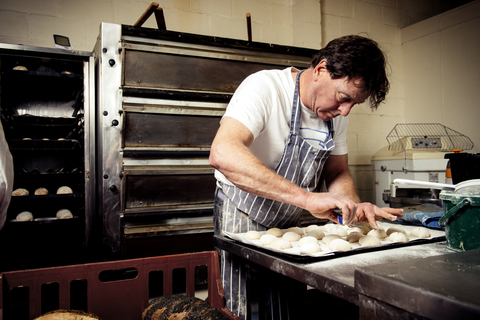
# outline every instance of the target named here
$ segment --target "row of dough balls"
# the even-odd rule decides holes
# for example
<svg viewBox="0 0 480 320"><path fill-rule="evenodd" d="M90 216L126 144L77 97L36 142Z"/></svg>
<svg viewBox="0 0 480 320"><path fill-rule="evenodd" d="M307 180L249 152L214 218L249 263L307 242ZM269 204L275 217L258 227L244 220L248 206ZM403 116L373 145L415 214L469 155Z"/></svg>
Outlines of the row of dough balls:
<svg viewBox="0 0 480 320"><path fill-rule="evenodd" d="M392 242L406 242L409 240L404 229L400 227L391 227L386 231L383 229L373 229L367 224L362 224L362 227L356 227L349 234L343 226L332 224L326 224L323 229L319 226L311 225L304 230L299 227L293 227L286 230L285 232L278 228L271 228L263 235L257 231L248 231L245 236L251 240L259 240L260 244L264 246L269 246L273 248L282 250L292 248L291 242L297 242L301 253L314 253L322 251L319 243L319 239L332 250L339 250L344 251L352 249L351 243L358 242L361 247L380 245L381 239L388 238ZM419 238L429 238L430 234L426 228L416 227L410 233L410 235Z"/></svg>
<svg viewBox="0 0 480 320"><path fill-rule="evenodd" d="M31 212L27 211L23 211L16 216L16 221L32 221L34 220L33 215ZM66 209L60 209L56 214L56 218L59 219L69 219L73 218L73 215L70 210Z"/></svg>
<svg viewBox="0 0 480 320"><path fill-rule="evenodd" d="M12 192L12 196L28 196L30 192L26 189L22 188L18 188ZM63 187L58 188L56 194L71 194L74 192L73 191L70 187L66 186L61 186ZM41 187L42 188L37 188L34 193L34 195L48 195L49 193L48 189Z"/></svg>

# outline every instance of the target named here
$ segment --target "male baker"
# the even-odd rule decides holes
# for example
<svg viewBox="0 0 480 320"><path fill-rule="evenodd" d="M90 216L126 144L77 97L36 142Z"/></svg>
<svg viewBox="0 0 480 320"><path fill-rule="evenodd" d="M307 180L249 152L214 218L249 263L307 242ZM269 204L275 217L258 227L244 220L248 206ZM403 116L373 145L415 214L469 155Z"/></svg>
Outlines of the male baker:
<svg viewBox="0 0 480 320"><path fill-rule="evenodd" d="M268 70L255 73L246 78L237 89L229 104L211 148L210 163L216 170L217 186L214 214L215 233L219 235L223 231L241 233L253 230L264 230L275 227L284 228L296 225L304 209L316 217L338 221L337 208L341 210L344 224L366 221L376 228L376 220L383 218L392 220L401 215L402 209L380 208L370 203L361 202L349 171L346 138L348 122L347 116L354 105L369 101L371 108L376 109L384 100L390 86L386 74L386 58L375 41L361 36L345 36L333 40L314 57L310 67L304 71L292 67L282 70ZM222 279L229 309L242 317L246 318L244 269L228 252L220 251ZM321 175L328 192L317 192Z"/></svg>

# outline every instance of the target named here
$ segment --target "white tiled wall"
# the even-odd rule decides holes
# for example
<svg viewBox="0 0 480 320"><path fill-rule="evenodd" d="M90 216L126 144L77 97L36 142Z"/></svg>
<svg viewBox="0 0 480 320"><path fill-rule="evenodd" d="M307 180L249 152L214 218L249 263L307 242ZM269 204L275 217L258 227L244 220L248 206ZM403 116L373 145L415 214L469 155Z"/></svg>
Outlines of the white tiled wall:
<svg viewBox="0 0 480 320"><path fill-rule="evenodd" d="M385 138L396 123L404 122L404 80L400 33L401 28L439 13L445 1L435 0L165 0L156 0L164 10L167 30L247 40L246 13L252 14L252 32L254 41L297 46L317 49L333 38L348 34L365 34L377 40L388 56L391 91L386 102L373 114L367 106L356 106L352 112L348 139L350 147L349 155L351 167L365 200L370 200L371 190L364 182L369 171L371 155L387 144ZM74 50L92 51L96 40L101 22L107 22L133 25L152 1L145 0L1 0L0 5L0 42L47 47L53 47L53 33L69 37ZM157 28L153 15L143 26Z"/></svg>

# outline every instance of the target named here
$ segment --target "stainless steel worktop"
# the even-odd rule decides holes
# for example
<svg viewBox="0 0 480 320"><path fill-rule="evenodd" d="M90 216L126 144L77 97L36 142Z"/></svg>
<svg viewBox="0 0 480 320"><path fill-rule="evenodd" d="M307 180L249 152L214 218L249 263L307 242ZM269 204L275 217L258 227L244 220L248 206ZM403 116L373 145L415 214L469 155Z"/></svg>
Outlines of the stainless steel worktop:
<svg viewBox="0 0 480 320"><path fill-rule="evenodd" d="M455 253L447 248L445 241L417 244L383 250L372 251L334 257L328 257L306 261L292 258L286 255L280 255L270 251L243 244L224 237L214 236L214 246L232 253L273 271L301 282L321 291L344 300L355 305L359 304L358 292L355 288L355 272L356 268L408 261L414 259L453 254Z"/></svg>
<svg viewBox="0 0 480 320"><path fill-rule="evenodd" d="M360 268L355 271L355 287L359 294L360 318L369 320L382 319L391 319L393 314L398 319L480 319L480 298L478 294L480 287L480 249L454 253L453 254L434 256L422 259L415 259L394 263Z"/></svg>

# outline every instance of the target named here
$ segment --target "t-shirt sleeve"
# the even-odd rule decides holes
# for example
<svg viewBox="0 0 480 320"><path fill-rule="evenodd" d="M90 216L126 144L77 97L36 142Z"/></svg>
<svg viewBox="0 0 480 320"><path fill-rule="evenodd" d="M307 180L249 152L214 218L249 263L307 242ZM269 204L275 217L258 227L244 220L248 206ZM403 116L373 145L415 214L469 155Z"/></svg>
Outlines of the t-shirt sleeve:
<svg viewBox="0 0 480 320"><path fill-rule="evenodd" d="M269 107L271 97L266 94L267 90L261 89L269 86L268 82L261 76L255 74L246 78L237 89L230 101L224 116L232 117L240 122L248 128L253 135L254 139L257 138L261 131L267 126L270 116L271 110L271 106Z"/></svg>
<svg viewBox="0 0 480 320"><path fill-rule="evenodd" d="M348 117L339 116L334 119L334 139L335 147L331 154L334 155L342 155L348 153L347 138L347 130L349 121Z"/></svg>

